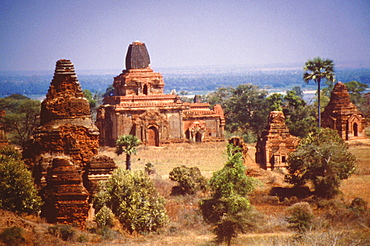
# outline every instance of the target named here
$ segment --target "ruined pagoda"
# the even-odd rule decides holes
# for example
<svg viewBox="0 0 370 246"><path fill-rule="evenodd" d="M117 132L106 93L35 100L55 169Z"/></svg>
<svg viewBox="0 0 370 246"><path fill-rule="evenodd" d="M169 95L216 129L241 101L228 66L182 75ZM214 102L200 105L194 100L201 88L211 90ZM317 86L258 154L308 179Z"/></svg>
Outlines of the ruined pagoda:
<svg viewBox="0 0 370 246"><path fill-rule="evenodd" d="M289 153L293 151L297 148L299 141L297 137L291 135L285 123L285 117L283 111L272 111L269 116L268 123L257 142L255 155L256 159L256 163L260 164L260 167L268 170L272 170L282 168L286 168L287 164L287 160Z"/></svg>
<svg viewBox="0 0 370 246"><path fill-rule="evenodd" d="M42 209L42 216L46 217L49 222L70 223L76 223L83 229L88 214L89 204L96 190L97 182L108 178L116 166L111 158L98 155L99 139L99 131L92 121L88 100L84 96L71 61L62 59L57 61L54 76L45 99L42 103L40 121L40 126L36 129L23 154L25 161L32 171L36 184L45 203Z"/></svg>
<svg viewBox="0 0 370 246"><path fill-rule="evenodd" d="M225 117L221 106L217 105L211 110L209 103L204 103L197 101L193 103L182 102L179 96L174 94L164 94L164 89L165 83L162 75L153 71L150 65L150 59L148 51L144 43L137 41L129 45L126 56L126 69L121 74L114 78L113 86L115 94L104 98L104 103L98 110L96 124L100 131L100 144L114 146L116 139L122 135L134 135L139 138L144 145L153 146L159 146L163 144L190 142L199 142L224 141L224 135Z"/></svg>
<svg viewBox="0 0 370 246"><path fill-rule="evenodd" d="M337 130L342 139L345 140L360 138L365 138L365 126L366 122L364 117L362 113L358 110L357 106L352 103L350 99L349 93L344 83L340 82L337 82L334 87L331 93L330 101L322 114L322 127L327 127L332 129Z"/></svg>

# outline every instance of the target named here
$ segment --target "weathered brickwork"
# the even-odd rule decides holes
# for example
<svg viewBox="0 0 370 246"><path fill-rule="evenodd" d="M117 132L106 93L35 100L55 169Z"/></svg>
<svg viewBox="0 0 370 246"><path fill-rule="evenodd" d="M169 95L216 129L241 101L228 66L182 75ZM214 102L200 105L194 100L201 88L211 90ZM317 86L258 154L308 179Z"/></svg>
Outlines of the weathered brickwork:
<svg viewBox="0 0 370 246"><path fill-rule="evenodd" d="M260 166L262 168L269 170L273 170L277 168L285 168L287 164L286 163L289 153L297 148L299 141L297 137L291 135L285 123L285 117L282 111L272 111L269 116L268 124L263 131L261 136L258 140L256 147L256 161Z"/></svg>
<svg viewBox="0 0 370 246"><path fill-rule="evenodd" d="M97 181L106 179L116 167L112 159L108 157L98 155L99 139L99 132L97 127L92 123L89 102L84 97L75 72L73 63L68 60L59 60L56 64L55 73L45 100L42 102L40 124L34 133L23 153L23 157L33 173L34 178L45 203L42 212L49 222L55 222L71 224L76 223L83 228L88 214L89 203L96 191Z"/></svg>
<svg viewBox="0 0 370 246"><path fill-rule="evenodd" d="M360 138L365 138L365 126L366 122L364 117L362 113L358 110L357 106L353 104L350 100L349 93L344 83L340 82L337 82L331 94L330 101L322 114L322 127L326 127L337 130L342 139L346 140Z"/></svg>
<svg viewBox="0 0 370 246"><path fill-rule="evenodd" d="M164 94L164 83L163 76L159 73L155 73L150 67L150 60L148 52L144 43L138 42L134 42L129 46L126 58L126 68L119 76L115 77L113 85L115 92L113 96L109 96L104 99L104 104L98 110L96 125L97 125L100 131L100 144L114 146L117 138L124 134L129 134L137 136L145 145L157 146L164 144L187 142L195 142L224 141L224 131L225 119L221 105L216 105L212 111L209 104L200 102L194 103L183 103L178 95L170 94Z"/></svg>

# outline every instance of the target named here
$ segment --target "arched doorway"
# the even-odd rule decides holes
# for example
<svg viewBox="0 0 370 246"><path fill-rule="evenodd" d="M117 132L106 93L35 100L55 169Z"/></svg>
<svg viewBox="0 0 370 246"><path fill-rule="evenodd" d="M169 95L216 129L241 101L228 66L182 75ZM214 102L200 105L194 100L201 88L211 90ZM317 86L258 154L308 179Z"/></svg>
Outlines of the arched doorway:
<svg viewBox="0 0 370 246"><path fill-rule="evenodd" d="M153 126L152 125L149 129L148 127L147 134L147 145L152 146L159 146L159 134L157 128Z"/></svg>
<svg viewBox="0 0 370 246"><path fill-rule="evenodd" d="M199 132L197 132L195 137L195 141L200 143L201 141L202 143L202 134Z"/></svg>
<svg viewBox="0 0 370 246"><path fill-rule="evenodd" d="M355 123L353 125L353 132L355 137L359 136L358 135L358 125L359 124Z"/></svg>
<svg viewBox="0 0 370 246"><path fill-rule="evenodd" d="M148 95L148 87L146 83L143 88L143 94Z"/></svg>
<svg viewBox="0 0 370 246"><path fill-rule="evenodd" d="M185 135L186 139L191 140L191 135L189 130L190 129L186 130Z"/></svg>

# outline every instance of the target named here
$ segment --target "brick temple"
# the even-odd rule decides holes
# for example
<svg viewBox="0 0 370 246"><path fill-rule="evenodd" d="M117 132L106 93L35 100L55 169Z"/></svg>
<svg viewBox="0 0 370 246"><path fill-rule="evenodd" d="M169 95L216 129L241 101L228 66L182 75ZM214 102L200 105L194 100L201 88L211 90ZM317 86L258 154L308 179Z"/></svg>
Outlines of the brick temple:
<svg viewBox="0 0 370 246"><path fill-rule="evenodd" d="M349 96L349 93L344 83L338 81L335 85L331 94L330 101L322 114L322 127L326 127L337 130L342 139L347 140L365 137L365 126L366 122L364 117L362 113L358 110L357 106L352 103Z"/></svg>
<svg viewBox="0 0 370 246"><path fill-rule="evenodd" d="M48 222L54 222L70 224L74 223L84 229L91 200L96 191L97 183L101 180L106 180L116 167L112 159L106 156L98 155L99 139L99 130L92 122L89 103L84 96L75 72L73 63L65 59L57 61L54 76L45 99L42 103L41 108L40 125L35 131L23 153L24 160L32 171L36 184L45 203L42 209L42 216L46 218Z"/></svg>
<svg viewBox="0 0 370 246"><path fill-rule="evenodd" d="M268 123L257 142L255 155L256 159L256 163L260 164L260 167L268 170L273 170L277 168L284 168L288 165L286 164L289 153L293 151L297 148L299 141L297 137L291 135L285 123L285 117L282 111L272 111L269 116Z"/></svg>
<svg viewBox="0 0 370 246"><path fill-rule="evenodd" d="M153 146L159 146L163 144L191 142L199 142L224 141L224 133L225 119L223 111L220 105L215 105L212 110L209 104L197 101L193 103L181 102L179 95L169 94L164 94L164 88L165 84L162 75L153 71L150 66L150 58L145 44L141 42L134 42L128 46L126 57L126 69L121 74L114 78L113 86L114 88L114 95L104 98L104 103L98 110L96 124L100 131L100 145L114 146L117 138L123 134L127 135L130 134L138 137L144 145Z"/></svg>

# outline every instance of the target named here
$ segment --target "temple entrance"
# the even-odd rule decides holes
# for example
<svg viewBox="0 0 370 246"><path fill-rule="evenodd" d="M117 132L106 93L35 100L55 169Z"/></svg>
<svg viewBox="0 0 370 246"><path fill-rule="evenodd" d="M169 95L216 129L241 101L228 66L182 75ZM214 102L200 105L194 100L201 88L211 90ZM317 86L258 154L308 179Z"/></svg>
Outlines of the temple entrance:
<svg viewBox="0 0 370 246"><path fill-rule="evenodd" d="M353 132L355 137L358 136L358 125L359 124L355 123L353 125Z"/></svg>
<svg viewBox="0 0 370 246"><path fill-rule="evenodd" d="M148 95L148 86L145 84L143 88L143 94Z"/></svg>
<svg viewBox="0 0 370 246"><path fill-rule="evenodd" d="M156 129L153 125L152 127L148 128L147 133L147 145L152 146L159 146L159 136L157 128Z"/></svg>
<svg viewBox="0 0 370 246"><path fill-rule="evenodd" d="M197 132L195 137L195 141L200 143L201 141L202 143L202 134L199 132Z"/></svg>

